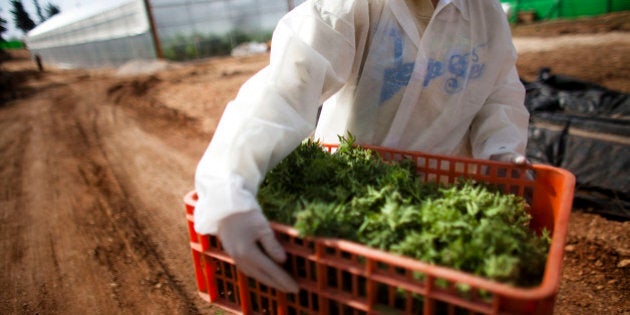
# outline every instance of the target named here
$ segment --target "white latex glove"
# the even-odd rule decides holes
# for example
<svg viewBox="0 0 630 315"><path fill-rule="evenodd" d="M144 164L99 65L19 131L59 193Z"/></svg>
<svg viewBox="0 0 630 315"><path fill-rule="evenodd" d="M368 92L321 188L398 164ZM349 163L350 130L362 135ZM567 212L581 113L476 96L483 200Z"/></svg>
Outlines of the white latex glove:
<svg viewBox="0 0 630 315"><path fill-rule="evenodd" d="M218 235L226 252L232 257L240 271L266 285L287 293L296 293L300 290L297 284L278 264L286 261L286 254L281 244L277 241L268 221L260 211L253 210L229 215L220 221L218 227Z"/></svg>
<svg viewBox="0 0 630 315"><path fill-rule="evenodd" d="M531 162L524 156L520 154L512 153L503 153L501 154L495 154L490 156L489 159L491 160L511 163L516 165L523 166L531 166ZM532 170L526 170L525 173L526 178L530 180L534 180L534 176Z"/></svg>
<svg viewBox="0 0 630 315"><path fill-rule="evenodd" d="M505 162L512 163L518 165L527 165L531 164L529 160L524 156L519 154L513 153L503 153L499 154L495 154L490 156L489 159L491 160Z"/></svg>

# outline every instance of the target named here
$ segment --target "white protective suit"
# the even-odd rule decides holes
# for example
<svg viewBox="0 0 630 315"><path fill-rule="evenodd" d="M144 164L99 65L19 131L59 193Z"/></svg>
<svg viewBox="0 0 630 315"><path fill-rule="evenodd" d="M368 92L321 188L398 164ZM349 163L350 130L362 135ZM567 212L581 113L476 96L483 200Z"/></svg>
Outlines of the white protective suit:
<svg viewBox="0 0 630 315"><path fill-rule="evenodd" d="M196 187L199 197L195 214L195 229L202 234L217 233L217 222L228 215L250 210L261 211L256 199L258 187L266 172L286 156L316 129L314 136L324 143L337 143L339 135L353 134L359 143L441 154L485 159L495 154L508 153L524 154L527 138L528 113L524 106L524 89L518 77L515 66L516 55L506 17L497 0L443 0L439 2L428 24L422 23L403 0L311 0L302 4L282 18L274 32L270 64L245 83L234 100L228 104L212 140L197 169ZM320 120L316 123L318 108L323 103Z"/></svg>

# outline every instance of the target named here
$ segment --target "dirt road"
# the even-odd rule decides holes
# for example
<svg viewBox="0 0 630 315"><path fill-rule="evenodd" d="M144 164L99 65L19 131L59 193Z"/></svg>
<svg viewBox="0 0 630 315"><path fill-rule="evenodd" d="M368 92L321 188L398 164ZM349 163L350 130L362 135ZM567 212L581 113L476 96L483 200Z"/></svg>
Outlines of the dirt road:
<svg viewBox="0 0 630 315"><path fill-rule="evenodd" d="M212 134L224 105L236 92L241 83L266 63L267 55L238 59L222 58L176 65L152 75L119 77L114 70L66 71L52 69L40 74L24 52L18 52L15 59L2 63L2 78L7 88L0 93L0 158L0 276L0 314L214 314L215 310L197 297L182 203L182 196L192 189L194 168ZM629 223L612 221L577 210L572 215L562 283L556 306L557 314L630 314L630 309L630 227ZM563 47L562 58L554 59L554 70L559 73L589 68L588 64L574 64L581 57L605 52L620 51L618 46L599 44L588 49ZM614 87L628 88L628 46L622 46L625 56L614 56L622 65L620 76L618 64L610 63L610 69L599 68L598 75L610 79ZM538 67L545 66L553 50L523 54L519 66L522 73L532 75Z"/></svg>
<svg viewBox="0 0 630 315"><path fill-rule="evenodd" d="M112 84L108 79L79 72L54 72L37 75L32 84L33 93L27 97L0 107L0 116L2 164L0 168L2 244L0 250L4 253L1 265L0 313L5 314L81 314L90 313L113 314L194 314L206 309L195 296L191 280L193 276L181 203L182 195L191 189L192 173L202 145L190 142L185 133L163 130L158 136L148 131L157 121L145 125L122 107L110 101Z"/></svg>

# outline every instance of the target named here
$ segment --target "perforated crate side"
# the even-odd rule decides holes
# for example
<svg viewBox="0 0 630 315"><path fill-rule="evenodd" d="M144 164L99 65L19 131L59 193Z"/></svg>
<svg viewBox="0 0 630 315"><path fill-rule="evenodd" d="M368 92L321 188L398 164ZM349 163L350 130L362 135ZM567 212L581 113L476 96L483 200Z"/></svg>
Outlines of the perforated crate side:
<svg viewBox="0 0 630 315"><path fill-rule="evenodd" d="M199 294L206 300L231 312L250 314L551 314L559 285L561 266L575 182L573 175L562 169L541 165L526 167L503 163L425 154L418 152L392 150L376 147L366 147L377 152L386 160L414 159L419 177L424 180L451 183L463 177L499 186L504 191L525 197L531 206L532 229L538 230L544 227L552 231L552 239L542 283L538 286L530 288L513 287L449 268L431 265L412 259L395 255L343 240L319 238L300 238L296 230L273 222L272 227L289 255L284 268L298 281L301 291L297 294L287 294L268 288L238 272L229 256L225 253L216 237L194 233L193 214L196 196L193 191L186 195L185 200ZM334 151L335 147L326 145L326 149Z"/></svg>

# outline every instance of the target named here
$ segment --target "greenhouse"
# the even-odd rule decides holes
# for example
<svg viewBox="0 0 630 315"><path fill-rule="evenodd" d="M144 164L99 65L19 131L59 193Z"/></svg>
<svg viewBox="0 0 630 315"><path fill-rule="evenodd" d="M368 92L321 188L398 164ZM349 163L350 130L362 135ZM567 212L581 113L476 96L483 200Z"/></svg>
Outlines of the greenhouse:
<svg viewBox="0 0 630 315"><path fill-rule="evenodd" d="M218 55L226 55L239 44L247 42L266 42L271 38L271 34L279 19L290 9L305 0L156 0L150 0L150 6L159 40L163 57L172 60L183 60Z"/></svg>
<svg viewBox="0 0 630 315"><path fill-rule="evenodd" d="M51 64L64 68L87 67L116 66L133 59L148 59L156 57L156 51L152 40L150 24L142 0L132 0L130 1L112 1L104 5L100 5L63 12L43 23L28 33L26 39L26 44L32 55L40 57L44 63Z"/></svg>
<svg viewBox="0 0 630 315"><path fill-rule="evenodd" d="M277 22L289 9L305 1L303 0L117 0L108 3L61 13L35 28L27 34L26 43L32 54L39 56L44 63L66 68L89 67L118 66L130 60L164 58L174 60L186 60L219 55L228 55L237 45L248 42L267 42Z"/></svg>

